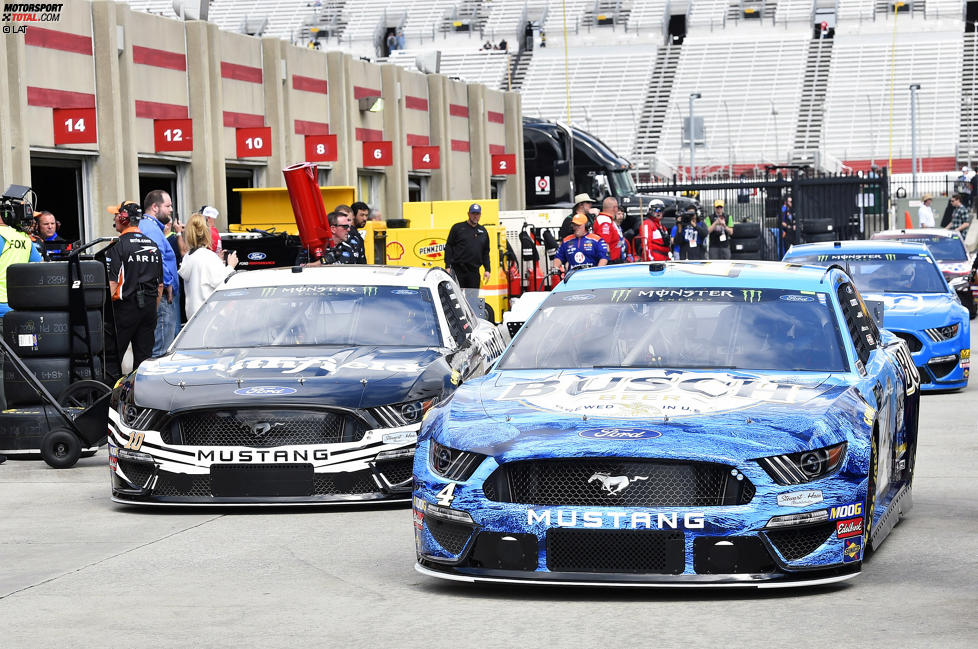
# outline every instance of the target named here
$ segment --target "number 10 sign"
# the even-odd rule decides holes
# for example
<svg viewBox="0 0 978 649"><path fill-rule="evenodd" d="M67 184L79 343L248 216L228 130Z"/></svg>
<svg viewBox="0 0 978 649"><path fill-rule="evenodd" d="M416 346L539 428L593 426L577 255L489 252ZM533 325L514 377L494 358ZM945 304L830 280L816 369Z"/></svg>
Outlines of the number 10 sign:
<svg viewBox="0 0 978 649"><path fill-rule="evenodd" d="M272 155L271 127L247 127L247 128L236 128L236 150L238 158L255 157L267 157Z"/></svg>
<svg viewBox="0 0 978 649"><path fill-rule="evenodd" d="M193 149L192 119L156 119L154 123L154 132L155 152L189 151Z"/></svg>

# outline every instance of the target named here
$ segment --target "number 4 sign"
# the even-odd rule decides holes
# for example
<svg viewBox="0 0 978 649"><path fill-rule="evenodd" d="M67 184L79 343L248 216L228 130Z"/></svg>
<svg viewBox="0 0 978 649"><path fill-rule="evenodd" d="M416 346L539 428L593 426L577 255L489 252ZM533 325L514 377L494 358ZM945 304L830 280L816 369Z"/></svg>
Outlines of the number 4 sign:
<svg viewBox="0 0 978 649"><path fill-rule="evenodd" d="M412 149L412 168L416 170L431 169L440 169L440 149L436 146L414 146Z"/></svg>
<svg viewBox="0 0 978 649"><path fill-rule="evenodd" d="M516 158L515 154L497 154L491 156L492 175L514 175L516 172Z"/></svg>
<svg viewBox="0 0 978 649"><path fill-rule="evenodd" d="M154 139L156 152L189 151L193 149L192 119L156 119L154 123Z"/></svg>
<svg viewBox="0 0 978 649"><path fill-rule="evenodd" d="M96 108L86 109L53 109L54 145L97 143Z"/></svg>
<svg viewBox="0 0 978 649"><path fill-rule="evenodd" d="M391 141L372 141L368 142L363 142L363 167L370 167L389 166L393 164L393 147Z"/></svg>
<svg viewBox="0 0 978 649"><path fill-rule="evenodd" d="M236 157L240 158L253 157L267 157L272 155L271 127L248 127L248 128L236 128Z"/></svg>

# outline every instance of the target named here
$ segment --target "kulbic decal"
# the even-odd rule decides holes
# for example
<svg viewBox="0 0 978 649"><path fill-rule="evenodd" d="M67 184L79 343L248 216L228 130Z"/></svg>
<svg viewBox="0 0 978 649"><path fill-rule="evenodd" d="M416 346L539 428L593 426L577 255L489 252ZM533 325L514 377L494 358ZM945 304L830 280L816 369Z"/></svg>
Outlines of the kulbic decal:
<svg viewBox="0 0 978 649"><path fill-rule="evenodd" d="M863 532L863 518L854 518L837 522L836 534L838 538L846 538L858 536L862 536Z"/></svg>

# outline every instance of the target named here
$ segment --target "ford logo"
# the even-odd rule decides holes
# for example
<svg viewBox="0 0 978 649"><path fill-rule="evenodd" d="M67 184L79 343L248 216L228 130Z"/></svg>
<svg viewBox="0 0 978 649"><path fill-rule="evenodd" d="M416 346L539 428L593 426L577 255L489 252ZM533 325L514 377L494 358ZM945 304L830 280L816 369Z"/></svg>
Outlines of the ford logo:
<svg viewBox="0 0 978 649"><path fill-rule="evenodd" d="M248 253L247 257L249 260L258 261L263 260L267 257L265 253L258 251Z"/></svg>
<svg viewBox="0 0 978 649"><path fill-rule="evenodd" d="M293 394L298 391L294 388L282 386L253 386L245 388L240 388L234 391L234 394L244 396L280 396Z"/></svg>
<svg viewBox="0 0 978 649"><path fill-rule="evenodd" d="M597 297L593 294L589 293L587 294L577 294L564 297L562 301L574 302L578 302L591 300Z"/></svg>
<svg viewBox="0 0 978 649"><path fill-rule="evenodd" d="M578 433L580 437L595 439L625 440L640 439L651 439L660 437L661 433L658 431L632 428L621 428L610 427L606 428L592 428L583 430Z"/></svg>
<svg viewBox="0 0 978 649"><path fill-rule="evenodd" d="M788 302L814 302L815 298L811 296L792 294L788 294L780 296L780 300Z"/></svg>

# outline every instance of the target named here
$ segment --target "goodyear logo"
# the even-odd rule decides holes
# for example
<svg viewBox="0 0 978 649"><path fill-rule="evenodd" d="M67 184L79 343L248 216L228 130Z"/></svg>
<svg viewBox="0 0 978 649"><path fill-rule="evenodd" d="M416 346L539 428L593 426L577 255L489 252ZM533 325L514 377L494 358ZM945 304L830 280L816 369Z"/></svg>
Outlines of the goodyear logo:
<svg viewBox="0 0 978 649"><path fill-rule="evenodd" d="M750 303L757 302L761 302L762 291L758 290L742 290L744 301Z"/></svg>
<svg viewBox="0 0 978 649"><path fill-rule="evenodd" d="M416 256L425 260L440 260L444 259L444 252L446 243L446 239L434 238L427 238L416 244L414 251Z"/></svg>
<svg viewBox="0 0 978 649"><path fill-rule="evenodd" d="M621 289L612 291L612 302L616 303L626 301L630 295L633 289Z"/></svg>
<svg viewBox="0 0 978 649"><path fill-rule="evenodd" d="M363 286L362 289L364 296L376 296L378 291L377 287L373 286Z"/></svg>

